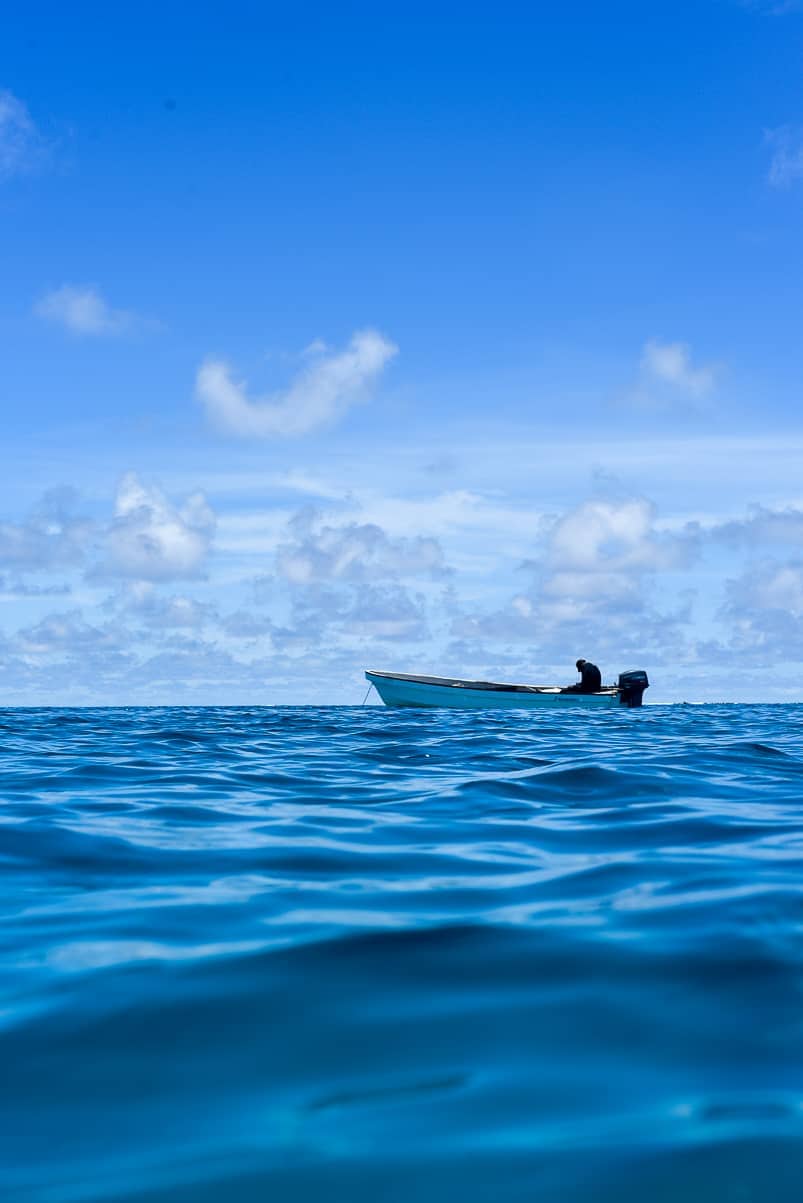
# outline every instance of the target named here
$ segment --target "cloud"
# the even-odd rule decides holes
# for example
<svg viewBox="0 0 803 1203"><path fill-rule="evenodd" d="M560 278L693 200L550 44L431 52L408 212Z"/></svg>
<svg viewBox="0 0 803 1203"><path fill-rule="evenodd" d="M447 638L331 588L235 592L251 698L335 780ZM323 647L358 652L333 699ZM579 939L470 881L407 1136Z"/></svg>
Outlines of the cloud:
<svg viewBox="0 0 803 1203"><path fill-rule="evenodd" d="M7 90L0 90L0 177L7 177L24 172L36 164L43 151L43 141L24 103Z"/></svg>
<svg viewBox="0 0 803 1203"><path fill-rule="evenodd" d="M732 601L740 607L756 610L779 610L788 612L797 618L803 616L803 565L800 561L780 563L770 561L752 569L731 586Z"/></svg>
<svg viewBox="0 0 803 1203"><path fill-rule="evenodd" d="M243 610L238 610L221 619L221 628L228 637L252 641L270 635L274 624L266 617L253 614Z"/></svg>
<svg viewBox="0 0 803 1203"><path fill-rule="evenodd" d="M0 596L6 599L15 599L65 595L71 592L70 586L66 584L48 585L43 586L31 585L17 578L10 579L0 575Z"/></svg>
<svg viewBox="0 0 803 1203"><path fill-rule="evenodd" d="M715 365L694 365L689 345L682 342L664 343L652 338L646 342L642 350L637 381L627 399L631 403L643 408L667 408L682 403L700 404L713 392L720 369Z"/></svg>
<svg viewBox="0 0 803 1203"><path fill-rule="evenodd" d="M113 309L94 286L63 285L42 297L35 305L34 311L37 316L61 325L73 334L92 337L115 336L153 325L130 311Z"/></svg>
<svg viewBox="0 0 803 1203"><path fill-rule="evenodd" d="M28 657L45 657L69 655L89 655L95 660L107 658L113 653L122 651L125 641L125 635L116 624L109 623L99 627L87 624L79 610L48 615L36 625L22 630L16 635L16 644L21 654Z"/></svg>
<svg viewBox="0 0 803 1203"><path fill-rule="evenodd" d="M266 478L266 482L276 488L295 493L300 493L319 498L330 500L342 501L344 496L344 490L341 486L337 486L307 471L298 469L292 469L287 471L274 474Z"/></svg>
<svg viewBox="0 0 803 1203"><path fill-rule="evenodd" d="M276 554L276 569L279 576L293 585L307 585L330 581L360 582L372 580L422 576L436 577L445 574L446 568L442 548L436 539L422 536L390 538L379 525L351 523L335 526L322 524L320 517L314 510L300 511L289 525L294 539L279 545Z"/></svg>
<svg viewBox="0 0 803 1203"><path fill-rule="evenodd" d="M743 544L747 546L763 546L769 543L790 546L803 546L803 510L792 506L777 511L760 506L754 506L746 518L715 524L704 533L709 540L733 544Z"/></svg>
<svg viewBox="0 0 803 1203"><path fill-rule="evenodd" d="M129 583L109 604L121 612L138 619L146 626L155 630L186 628L197 629L217 620L217 612L214 606L202 603L187 596L175 595L165 597L159 594L151 581L136 580Z"/></svg>
<svg viewBox="0 0 803 1203"><path fill-rule="evenodd" d="M402 586L391 584L379 586L366 586L356 593L351 605L340 621L339 626L344 633L358 636L361 640L370 639L419 641L427 638L429 634L422 599L412 597Z"/></svg>
<svg viewBox="0 0 803 1203"><path fill-rule="evenodd" d="M478 553L492 560L497 558L501 531L505 541L531 538L534 524L533 509L524 505L505 504L498 495L486 495L460 490L428 496L407 496L389 495L373 490L355 491L349 494L333 487L329 498L363 518L382 528L390 538L402 537L417 539L419 531L426 531L430 537L462 538ZM257 509L242 510L220 516L220 544L225 550L240 554L272 554L282 540L287 521L287 512L264 506ZM262 476L260 481L272 483L269 477Z"/></svg>
<svg viewBox="0 0 803 1203"><path fill-rule="evenodd" d="M216 519L201 493L194 494L175 507L158 488L143 485L135 473L128 473L119 484L113 517L107 522L94 521L79 513L77 493L65 486L48 491L21 522L0 522L0 570L11 570L16 576L9 591L31 595L35 591L18 577L32 573L84 568L89 579L116 577L140 583L199 577L210 548ZM127 589L124 605L132 610L138 607L144 620L150 612L156 624L156 598L144 583ZM160 622L164 625L183 625L189 611L182 603L188 599L173 598L169 604L159 601Z"/></svg>
<svg viewBox="0 0 803 1203"><path fill-rule="evenodd" d="M737 651L745 662L766 668L778 660L795 661L801 659L799 650L803 641L803 560L780 561L767 559L750 567L726 584L726 598L718 616L729 629L731 651ZM709 646L706 650L707 656L713 657L717 647Z"/></svg>
<svg viewBox="0 0 803 1203"><path fill-rule="evenodd" d="M271 635L274 646L283 651L308 654L323 649L329 652L357 644L361 655L366 655L370 644L399 640L420 641L429 636L424 599L410 594L402 584L392 582L384 584L343 587L312 586L294 591L290 624L272 626ZM381 648L375 648L375 653L381 655Z"/></svg>
<svg viewBox="0 0 803 1203"><path fill-rule="evenodd" d="M773 150L768 177L771 184L776 187L786 187L803 178L803 130L786 125L766 132L765 139Z"/></svg>
<svg viewBox="0 0 803 1203"><path fill-rule="evenodd" d="M527 641L544 658L555 656L644 654L643 650L677 649L690 616L688 597L669 611L656 609L651 588L657 573L686 568L698 550L697 532L668 533L658 529L655 507L644 498L597 498L586 501L561 516L541 525L540 554L523 565L533 575L531 587L516 594L503 609L484 613L467 613L457 604L452 622L452 633L461 640L488 639L504 643Z"/></svg>
<svg viewBox="0 0 803 1203"><path fill-rule="evenodd" d="M326 353L319 351L286 390L264 399L252 400L248 398L245 385L233 379L230 367L224 360L208 358L198 371L196 382L197 394L213 424L226 433L248 438L267 438L279 436L299 436L336 421L362 396L369 385L377 379L386 365L397 353L398 348L376 331L366 330L354 334L348 346L343 351Z"/></svg>
<svg viewBox="0 0 803 1203"><path fill-rule="evenodd" d="M200 575L210 548L215 528L215 516L201 493L193 494L179 507L173 505L158 487L143 485L135 473L129 472L121 481L117 495L114 519L105 533L101 561L94 571L95 576L128 578L145 581L161 581L196 577Z"/></svg>
<svg viewBox="0 0 803 1203"><path fill-rule="evenodd" d="M47 571L81 564L84 560L93 534L94 523L75 512L78 495L68 488L56 488L46 493L22 523L0 522L0 566L21 571Z"/></svg>
<svg viewBox="0 0 803 1203"><path fill-rule="evenodd" d="M310 507L297 513L287 525L290 537L276 547L273 577L261 577L253 582L258 600L276 608L289 601L289 621L278 622L270 629L274 647L291 655L358 645L362 656L367 655L369 644L380 644L372 654L381 657L381 644L400 640L419 641L428 637L427 597L409 592L401 581L412 578L431 583L449 575L440 543L432 537L391 537L377 524L349 522L336 525L327 523Z"/></svg>
<svg viewBox="0 0 803 1203"><path fill-rule="evenodd" d="M655 525L656 513L654 505L644 498L627 498L617 500L593 499L583 503L556 521L549 534L549 561L561 571L573 570L579 573L595 575L602 573L652 570L677 566L678 560L685 558L688 543L685 538L658 532Z"/></svg>

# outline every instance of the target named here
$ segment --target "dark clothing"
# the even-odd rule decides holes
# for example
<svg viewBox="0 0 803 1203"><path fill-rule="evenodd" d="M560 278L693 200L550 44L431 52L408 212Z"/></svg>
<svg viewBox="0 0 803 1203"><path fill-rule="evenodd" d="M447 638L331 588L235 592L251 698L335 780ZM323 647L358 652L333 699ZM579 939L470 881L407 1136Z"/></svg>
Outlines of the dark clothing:
<svg viewBox="0 0 803 1203"><path fill-rule="evenodd" d="M598 667L591 663L586 661L579 670L581 673L581 680L578 684L569 687L569 691L583 693L594 693L600 691L602 687L601 673Z"/></svg>

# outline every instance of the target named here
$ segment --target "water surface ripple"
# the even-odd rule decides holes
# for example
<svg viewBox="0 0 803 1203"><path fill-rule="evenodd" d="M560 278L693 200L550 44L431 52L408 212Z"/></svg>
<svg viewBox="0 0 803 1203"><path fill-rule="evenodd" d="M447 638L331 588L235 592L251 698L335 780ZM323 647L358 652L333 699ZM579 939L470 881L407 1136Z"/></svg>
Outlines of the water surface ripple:
<svg viewBox="0 0 803 1203"><path fill-rule="evenodd" d="M378 708L0 710L0 1168L4 1200L26 1203L199 1203L341 1200L357 1203L558 1201L562 1203L798 1202L803 1180L803 706L675 707L592 715L397 711Z"/></svg>

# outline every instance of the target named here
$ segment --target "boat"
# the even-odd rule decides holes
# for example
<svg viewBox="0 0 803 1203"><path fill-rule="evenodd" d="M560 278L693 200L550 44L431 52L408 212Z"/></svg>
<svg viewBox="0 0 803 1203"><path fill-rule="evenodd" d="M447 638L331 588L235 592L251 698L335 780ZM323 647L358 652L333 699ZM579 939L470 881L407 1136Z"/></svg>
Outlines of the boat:
<svg viewBox="0 0 803 1203"><path fill-rule="evenodd" d="M641 707L644 692L649 684L646 671L633 670L619 674L617 685L604 687L595 693L581 693L567 687L489 682L371 670L366 670L365 677L374 687L386 706L395 707L508 709L573 709L594 710L620 706Z"/></svg>

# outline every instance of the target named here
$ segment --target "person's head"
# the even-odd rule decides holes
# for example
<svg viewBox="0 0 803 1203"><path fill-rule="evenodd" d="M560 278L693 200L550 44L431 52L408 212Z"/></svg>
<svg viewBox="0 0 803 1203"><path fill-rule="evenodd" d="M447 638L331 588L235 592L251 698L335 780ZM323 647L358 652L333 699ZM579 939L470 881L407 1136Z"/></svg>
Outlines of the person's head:
<svg viewBox="0 0 803 1203"><path fill-rule="evenodd" d="M585 659L581 658L576 661L576 667L578 671L582 671L583 666L588 662Z"/></svg>

